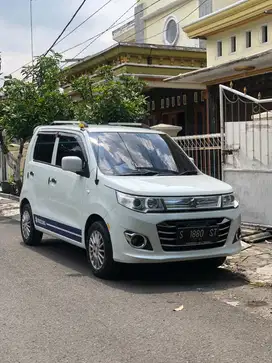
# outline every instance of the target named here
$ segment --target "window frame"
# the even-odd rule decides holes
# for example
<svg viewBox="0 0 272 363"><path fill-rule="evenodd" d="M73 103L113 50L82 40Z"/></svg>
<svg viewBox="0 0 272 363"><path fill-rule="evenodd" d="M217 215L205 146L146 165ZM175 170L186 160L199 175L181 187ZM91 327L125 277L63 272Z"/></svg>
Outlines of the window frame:
<svg viewBox="0 0 272 363"><path fill-rule="evenodd" d="M51 166L55 166L53 164L54 155L56 146L57 134L57 132L55 131L41 131L37 133L36 136L35 140L32 154L31 158L32 162L39 164L47 165ZM46 162L38 160L37 160L34 158L35 150L37 143L39 135L51 135L55 137L54 145L53 147L51 159L51 162Z"/></svg>
<svg viewBox="0 0 272 363"><path fill-rule="evenodd" d="M222 40L218 40L216 44L216 50L217 58L221 58L223 55L223 42ZM219 56L219 44L221 44L221 53Z"/></svg>
<svg viewBox="0 0 272 363"><path fill-rule="evenodd" d="M245 33L245 43L246 49L251 49L252 47L252 30L247 30ZM250 34L250 46L248 46L248 34Z"/></svg>
<svg viewBox="0 0 272 363"><path fill-rule="evenodd" d="M234 35L230 37L230 52L231 54L235 54L237 51L237 37L238 36Z"/></svg>
<svg viewBox="0 0 272 363"><path fill-rule="evenodd" d="M175 46L177 43L179 39L180 35L180 28L178 19L173 15L171 15L167 17L164 24L163 35L163 40L165 45ZM173 42L169 42L167 39L167 33L166 35L168 24L172 21L173 21L176 23L177 27L177 31L176 36Z"/></svg>
<svg viewBox="0 0 272 363"><path fill-rule="evenodd" d="M267 44L269 41L269 37L268 24L263 24L261 27L260 40L262 45L263 44ZM265 27L266 29L266 41L263 40L263 35L264 35L263 31Z"/></svg>
<svg viewBox="0 0 272 363"><path fill-rule="evenodd" d="M89 160L84 141L81 136L75 133L63 131L58 131L56 137L55 147L54 154L52 160L52 166L54 167L62 170L62 169L61 165L56 165L58 150L60 139L61 136L72 137L77 141L82 150L82 153L84 157L85 166L83 168L83 173L79 175L89 178L90 176Z"/></svg>

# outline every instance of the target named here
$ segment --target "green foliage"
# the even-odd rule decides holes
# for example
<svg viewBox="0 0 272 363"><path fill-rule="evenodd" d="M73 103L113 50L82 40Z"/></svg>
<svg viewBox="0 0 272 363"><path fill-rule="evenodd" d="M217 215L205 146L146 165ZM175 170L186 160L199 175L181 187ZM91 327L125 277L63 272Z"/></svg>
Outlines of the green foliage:
<svg viewBox="0 0 272 363"><path fill-rule="evenodd" d="M23 80L13 79L6 82L1 91L4 95L4 99L2 102L2 109L0 121L1 126L6 130L8 138L26 141L31 137L34 128L39 125L49 124L53 121L57 119L61 120L73 117L70 100L67 95L63 94L59 91L62 73L59 66L60 58L57 54L49 57L39 57L34 65L23 69L22 74L25 78Z"/></svg>
<svg viewBox="0 0 272 363"><path fill-rule="evenodd" d="M105 124L109 122L138 122L144 120L147 115L146 99L143 93L145 84L134 77L124 76L115 77L111 67L105 66L98 70L97 76L100 80L95 83L86 75L80 77L72 83L72 89L79 94L81 101L74 103L74 110L76 118L83 121L87 121L92 123Z"/></svg>

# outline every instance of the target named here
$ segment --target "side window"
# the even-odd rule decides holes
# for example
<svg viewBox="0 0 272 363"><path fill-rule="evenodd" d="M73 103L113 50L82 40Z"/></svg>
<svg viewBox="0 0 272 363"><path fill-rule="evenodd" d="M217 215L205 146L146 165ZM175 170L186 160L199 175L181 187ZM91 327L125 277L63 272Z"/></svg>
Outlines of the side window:
<svg viewBox="0 0 272 363"><path fill-rule="evenodd" d="M51 164L52 157L55 141L56 138L54 134L39 134L37 138L33 156L33 160L38 162L47 163Z"/></svg>
<svg viewBox="0 0 272 363"><path fill-rule="evenodd" d="M60 136L59 137L59 142L56 160L56 164L57 166L61 166L61 162L63 157L71 156L75 156L80 157L84 164L85 160L85 159L82 146L76 138L72 136L68 136L62 135Z"/></svg>

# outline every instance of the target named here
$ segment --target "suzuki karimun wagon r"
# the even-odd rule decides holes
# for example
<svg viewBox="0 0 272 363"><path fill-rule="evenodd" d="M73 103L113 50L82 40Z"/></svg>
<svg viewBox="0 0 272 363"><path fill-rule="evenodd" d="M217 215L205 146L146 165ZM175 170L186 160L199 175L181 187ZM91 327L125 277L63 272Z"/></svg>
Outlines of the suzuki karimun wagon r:
<svg viewBox="0 0 272 363"><path fill-rule="evenodd" d="M198 260L210 267L217 267L224 263L226 257L240 252L240 210L231 186L202 173L173 139L164 133L147 129L134 127L85 125L74 122L56 122L51 125L36 128L28 149L25 165L23 184L20 200L21 226L22 238L27 245L39 245L44 233L82 248L86 250L91 269L96 276L109 277L113 275L119 263L159 263Z"/></svg>

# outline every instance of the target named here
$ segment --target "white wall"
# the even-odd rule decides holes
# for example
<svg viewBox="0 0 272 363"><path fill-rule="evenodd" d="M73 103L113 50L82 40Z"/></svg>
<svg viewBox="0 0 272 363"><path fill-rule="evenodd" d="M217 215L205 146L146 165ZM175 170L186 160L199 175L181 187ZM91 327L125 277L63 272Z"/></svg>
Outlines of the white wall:
<svg viewBox="0 0 272 363"><path fill-rule="evenodd" d="M232 168L240 170L270 170L272 173L272 117L269 119L255 119L254 121L232 122L225 122L226 147L227 149L234 150L232 155L228 155L226 158L226 168Z"/></svg>
<svg viewBox="0 0 272 363"><path fill-rule="evenodd" d="M207 66L215 66L227 62L239 59L243 57L250 56L263 51L268 50L272 48L272 16L266 16L259 20L254 22L248 23L246 25L229 30L225 32L220 33L210 37L207 41ZM268 43L262 43L261 38L261 29L262 25L268 25ZM235 53L231 53L230 43L230 39L232 36L236 36L237 47L237 51ZM252 35L252 44L251 48L246 48L246 31L251 31ZM221 57L217 57L217 42L222 40L223 49L223 53Z"/></svg>
<svg viewBox="0 0 272 363"><path fill-rule="evenodd" d="M242 215L242 221L245 222L258 224L272 226L272 172L263 172L251 170L247 171L237 170L226 170L224 173L224 181L232 185L239 198Z"/></svg>

